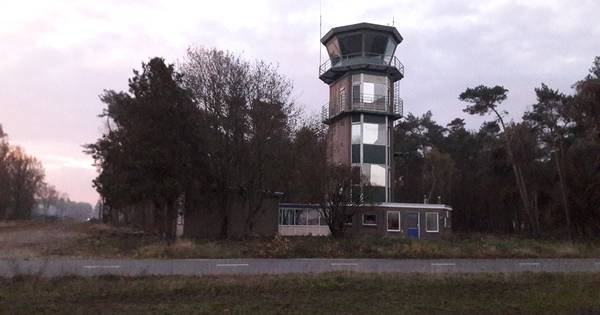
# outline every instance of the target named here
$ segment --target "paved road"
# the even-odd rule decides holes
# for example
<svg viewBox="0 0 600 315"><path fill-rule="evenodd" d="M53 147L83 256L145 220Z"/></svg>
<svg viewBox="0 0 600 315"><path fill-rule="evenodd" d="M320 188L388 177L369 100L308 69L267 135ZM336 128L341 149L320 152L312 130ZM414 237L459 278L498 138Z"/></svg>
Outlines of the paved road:
<svg viewBox="0 0 600 315"><path fill-rule="evenodd" d="M270 274L317 273L339 271L386 273L478 273L486 272L493 273L534 272L600 272L600 259L446 259L442 260L392 259L197 259L163 260L133 260L124 259L120 260L14 260L0 260L0 277L11 277L17 274L29 274L53 277L70 275L91 276L110 274L128 276L159 275L180 275L189 276L231 274Z"/></svg>

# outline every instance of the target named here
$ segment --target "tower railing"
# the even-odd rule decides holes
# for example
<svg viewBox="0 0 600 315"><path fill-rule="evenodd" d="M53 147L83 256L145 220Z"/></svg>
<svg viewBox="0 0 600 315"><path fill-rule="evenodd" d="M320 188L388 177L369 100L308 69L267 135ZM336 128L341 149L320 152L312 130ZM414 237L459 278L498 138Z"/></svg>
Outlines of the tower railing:
<svg viewBox="0 0 600 315"><path fill-rule="evenodd" d="M394 114L401 116L403 116L403 100L399 97L400 93L400 86L399 82L395 82L393 86L394 90L394 95L395 97L393 101L393 108Z"/></svg>
<svg viewBox="0 0 600 315"><path fill-rule="evenodd" d="M394 100L393 108L393 112L394 114L399 116L403 116L403 99L399 97L395 97Z"/></svg>
<svg viewBox="0 0 600 315"><path fill-rule="evenodd" d="M388 99L388 96L384 94L385 95L369 94L361 93L357 95L352 95L352 99L351 106L352 109L361 110L380 112L388 112L390 111Z"/></svg>
<svg viewBox="0 0 600 315"><path fill-rule="evenodd" d="M346 106L345 100L337 100L334 106L329 106L329 103L322 105L321 112L321 118L323 122L325 122L334 117L342 113L356 111L380 113L387 113L402 116L403 114L403 100L396 93L391 104L390 104L388 95L368 94L362 93L358 95L352 95L350 106ZM341 104L340 105L340 101L345 103Z"/></svg>
<svg viewBox="0 0 600 315"><path fill-rule="evenodd" d="M390 55L370 53L357 53L355 54L350 54L334 57L326 60L319 68L319 74L320 76L332 68L339 67L357 65L361 64L384 65L390 66L396 68L404 76L404 65L399 61L397 57Z"/></svg>
<svg viewBox="0 0 600 315"><path fill-rule="evenodd" d="M327 121L330 117L329 108L329 104L327 103L323 105L322 104L321 113L321 121L323 122Z"/></svg>

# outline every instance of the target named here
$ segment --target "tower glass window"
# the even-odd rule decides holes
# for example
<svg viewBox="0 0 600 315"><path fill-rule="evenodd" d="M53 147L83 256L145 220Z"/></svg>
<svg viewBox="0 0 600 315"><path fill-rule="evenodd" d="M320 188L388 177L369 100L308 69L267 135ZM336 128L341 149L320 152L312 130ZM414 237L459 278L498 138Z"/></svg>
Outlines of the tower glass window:
<svg viewBox="0 0 600 315"><path fill-rule="evenodd" d="M367 54L376 55L384 55L387 49L388 41L389 36L379 33L370 32L366 32L365 35L364 42L365 46L364 49Z"/></svg>
<svg viewBox="0 0 600 315"><path fill-rule="evenodd" d="M389 167L387 158L389 141L388 140L388 121L386 116L367 114L353 114L352 119L351 137L352 141L351 160L353 166L357 167L360 171L360 179L354 178L352 182L359 186L352 194L361 193L360 199L369 202L384 202L388 200L387 195L389 183Z"/></svg>
<svg viewBox="0 0 600 315"><path fill-rule="evenodd" d="M356 33L341 35L339 37L339 45L343 55L353 56L351 55L361 54L362 50L362 35L364 35L360 32Z"/></svg>
<svg viewBox="0 0 600 315"><path fill-rule="evenodd" d="M363 137L363 143L368 144L386 145L387 142L386 137L386 124L382 124L366 123L366 121L363 125L364 136Z"/></svg>
<svg viewBox="0 0 600 315"><path fill-rule="evenodd" d="M368 180L368 184L375 186L386 186L386 170L384 166L381 165L365 164L361 167L362 174L364 179Z"/></svg>
<svg viewBox="0 0 600 315"><path fill-rule="evenodd" d="M388 99L389 83L389 79L383 75L359 74L354 74L352 77L352 104L353 108L371 111L386 112L389 108Z"/></svg>

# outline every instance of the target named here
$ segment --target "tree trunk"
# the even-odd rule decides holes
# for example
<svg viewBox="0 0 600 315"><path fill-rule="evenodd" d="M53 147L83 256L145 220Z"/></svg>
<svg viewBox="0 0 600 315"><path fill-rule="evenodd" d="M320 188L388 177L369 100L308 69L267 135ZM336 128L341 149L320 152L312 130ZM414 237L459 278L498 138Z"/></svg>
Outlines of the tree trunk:
<svg viewBox="0 0 600 315"><path fill-rule="evenodd" d="M560 187L561 193L561 199L565 216L567 232L569 240L572 241L573 237L571 227L572 227L571 222L571 216L569 207L568 202L566 190L565 179L562 171L561 162L562 159L559 158L559 154L555 150L555 164L559 178Z"/></svg>
<svg viewBox="0 0 600 315"><path fill-rule="evenodd" d="M513 171L521 199L523 207L528 219L533 236L538 236L539 232L539 227L536 226L535 221L531 212L531 205L527 191L527 188L525 182L524 177L520 168L517 164L516 160L513 153L511 145L511 137L506 131L506 127L504 122L500 114L494 109L492 109L497 116L502 126L506 140L505 144L506 148Z"/></svg>
<svg viewBox="0 0 600 315"><path fill-rule="evenodd" d="M165 226L166 240L169 245L173 243L176 239L177 235L176 236L177 213L176 201L169 201L165 209L166 213L165 222Z"/></svg>

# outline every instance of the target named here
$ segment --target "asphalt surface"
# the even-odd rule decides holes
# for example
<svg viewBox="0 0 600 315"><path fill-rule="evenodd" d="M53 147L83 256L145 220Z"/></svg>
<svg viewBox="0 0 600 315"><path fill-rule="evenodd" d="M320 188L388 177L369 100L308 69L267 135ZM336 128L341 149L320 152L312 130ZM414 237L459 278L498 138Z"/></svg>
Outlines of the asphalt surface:
<svg viewBox="0 0 600 315"><path fill-rule="evenodd" d="M164 275L198 276L207 275L240 274L246 275L277 274L316 273L343 271L380 273L506 273L529 272L600 272L600 258L598 259L445 259L441 260L421 259L181 259L163 260L155 259L135 260L131 259L83 260L0 260L0 277L12 277L16 275L36 275L46 277L58 277L72 275L85 276L112 275L131 276Z"/></svg>

